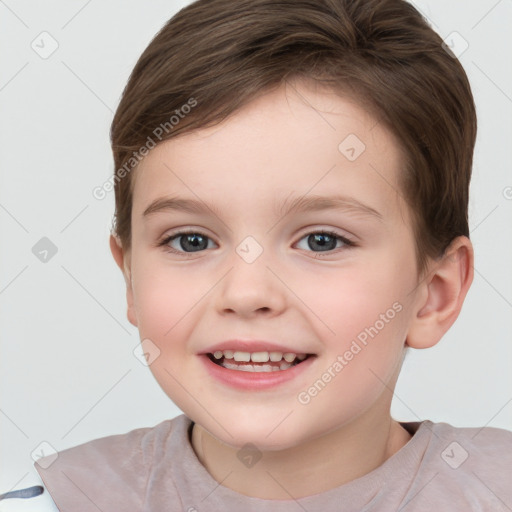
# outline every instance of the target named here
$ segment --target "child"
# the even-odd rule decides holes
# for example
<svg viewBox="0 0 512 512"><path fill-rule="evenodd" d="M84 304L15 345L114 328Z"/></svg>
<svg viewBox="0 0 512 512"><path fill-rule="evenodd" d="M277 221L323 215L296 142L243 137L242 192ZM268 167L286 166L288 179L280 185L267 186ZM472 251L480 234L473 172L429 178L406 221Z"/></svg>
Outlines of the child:
<svg viewBox="0 0 512 512"><path fill-rule="evenodd" d="M399 422L390 417L390 403L406 350L433 347L456 320L473 278L473 249L469 238L467 207L476 125L475 107L466 74L460 64L412 5L402 0L200 0L183 9L167 23L141 56L128 82L112 124L116 210L110 249L125 278L129 321L138 328L149 367L163 390L185 414L151 427L99 439L59 452L55 460L41 459L35 465L60 511L183 510L433 511L511 510L512 433L498 428L459 428L431 421Z"/></svg>

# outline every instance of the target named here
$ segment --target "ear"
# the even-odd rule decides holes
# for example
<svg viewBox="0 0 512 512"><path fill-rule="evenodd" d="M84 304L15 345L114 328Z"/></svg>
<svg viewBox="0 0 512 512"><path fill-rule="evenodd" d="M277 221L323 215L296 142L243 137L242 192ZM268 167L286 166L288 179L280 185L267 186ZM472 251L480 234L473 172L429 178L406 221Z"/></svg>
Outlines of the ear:
<svg viewBox="0 0 512 512"><path fill-rule="evenodd" d="M126 287L127 311L127 318L131 324L137 327L137 318L135 312L131 274L130 259L130 252L123 250L121 242L117 236L110 234L110 248L115 261L121 270L125 279Z"/></svg>
<svg viewBox="0 0 512 512"><path fill-rule="evenodd" d="M429 272L420 284L417 291L418 300L415 315L412 321L407 335L406 344L414 348L428 348L438 343L442 337L453 324L460 313L464 300L473 280L474 272L474 254L471 241L466 236L460 236L453 240L442 258L434 261Z"/></svg>

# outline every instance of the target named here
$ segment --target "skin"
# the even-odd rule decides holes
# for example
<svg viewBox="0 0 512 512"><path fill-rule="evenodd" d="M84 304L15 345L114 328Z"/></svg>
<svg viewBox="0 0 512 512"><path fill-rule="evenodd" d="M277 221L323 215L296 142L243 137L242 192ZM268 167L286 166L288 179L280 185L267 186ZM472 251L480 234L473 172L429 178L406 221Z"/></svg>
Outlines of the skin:
<svg viewBox="0 0 512 512"><path fill-rule="evenodd" d="M161 351L149 367L165 393L195 423L190 440L197 457L217 482L244 495L275 500L298 498L326 491L369 473L402 448L412 437L390 415L390 405L406 347L425 348L435 345L457 318L473 278L473 249L468 237L455 238L444 258L430 261L427 275L418 277L410 212L399 190L398 178L403 159L400 146L390 131L355 102L307 81L284 85L257 98L217 126L200 129L161 143L146 156L135 172L131 247L124 249L113 235L110 241L112 253L126 280L129 321ZM294 351L317 354L308 371L270 391L239 391L210 378L196 353L217 342L240 337L277 341L296 347ZM280 215L273 210L291 196L330 195L335 191L377 209L382 218L353 211L331 210ZM366 328L371 326L397 302L402 308L307 405L298 401L298 393L308 390ZM150 202L170 194L212 203L219 212L203 214L166 210L142 217ZM156 244L178 228L189 228L208 237L208 248L192 253L185 236L168 244L182 254L170 253ZM327 253L308 243L308 235L330 229L356 243L351 247L339 240ZM337 147L350 134L355 134L367 147L356 160L350 162ZM254 262L248 264L235 250L247 236L252 236L264 251ZM242 464L236 455L247 442L255 445L263 457L251 468Z"/></svg>

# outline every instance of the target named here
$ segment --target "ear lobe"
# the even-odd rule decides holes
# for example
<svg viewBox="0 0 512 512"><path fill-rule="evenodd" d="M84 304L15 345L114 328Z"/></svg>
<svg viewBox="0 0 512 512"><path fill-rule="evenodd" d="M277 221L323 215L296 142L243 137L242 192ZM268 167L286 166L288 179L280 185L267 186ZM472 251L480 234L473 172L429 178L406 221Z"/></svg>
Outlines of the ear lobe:
<svg viewBox="0 0 512 512"><path fill-rule="evenodd" d="M127 317L130 323L136 327L138 325L135 311L133 294L130 261L131 260L129 251L124 251L122 247L121 242L117 236L110 234L110 246L111 252L116 263L122 271L126 286L127 312Z"/></svg>
<svg viewBox="0 0 512 512"><path fill-rule="evenodd" d="M442 258L438 261L433 262L432 269L419 287L418 296L417 312L411 323L407 336L406 344L414 348L428 348L438 343L455 321L459 314L465 298L473 280L474 272L474 254L472 245L468 237L460 236L453 240Z"/></svg>

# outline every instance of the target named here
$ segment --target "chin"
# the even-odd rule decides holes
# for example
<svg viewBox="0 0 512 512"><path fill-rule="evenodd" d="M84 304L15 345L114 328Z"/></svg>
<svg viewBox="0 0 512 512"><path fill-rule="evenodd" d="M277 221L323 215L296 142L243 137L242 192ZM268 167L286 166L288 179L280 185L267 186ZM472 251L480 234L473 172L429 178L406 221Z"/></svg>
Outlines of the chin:
<svg viewBox="0 0 512 512"><path fill-rule="evenodd" d="M203 424L205 429L221 442L236 449L244 449L248 444L252 444L259 450L263 452L268 451L279 451L294 447L303 442L303 438L306 433L297 431L300 427L289 422L288 428L284 428L284 424L287 420L280 424L281 418L277 421L273 419L270 421L263 421L260 419L241 420L231 417L226 417L227 432L215 422L210 420L207 424Z"/></svg>

